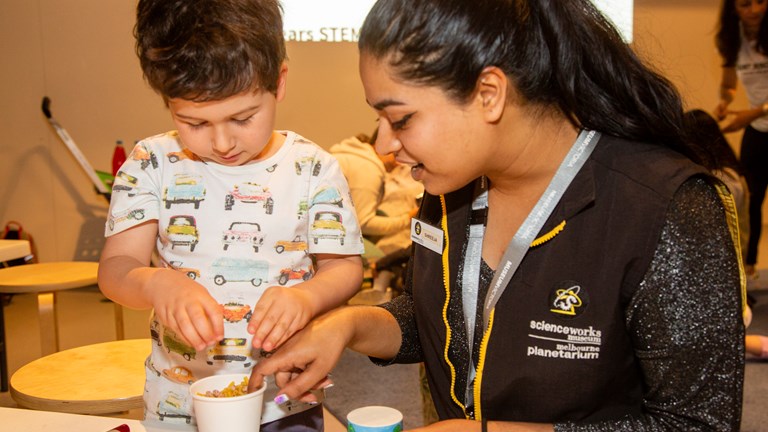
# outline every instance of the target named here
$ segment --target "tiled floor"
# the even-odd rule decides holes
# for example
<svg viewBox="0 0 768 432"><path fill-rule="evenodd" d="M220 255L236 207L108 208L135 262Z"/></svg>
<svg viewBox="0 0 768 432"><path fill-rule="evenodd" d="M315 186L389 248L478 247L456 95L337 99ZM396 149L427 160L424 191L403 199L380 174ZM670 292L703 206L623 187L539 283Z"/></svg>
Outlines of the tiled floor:
<svg viewBox="0 0 768 432"><path fill-rule="evenodd" d="M115 340L114 304L106 300L95 287L59 292L57 307L61 350L97 343ZM41 357L39 323L38 322L36 297L32 295L15 295L9 305L5 307L6 338L8 353L8 365L10 374L27 363ZM149 338L148 311L136 311L124 309L125 339ZM326 432L344 432L347 428L332 415L326 411ZM8 392L0 393L0 407L18 407ZM118 417L140 419L143 413L140 409L116 415Z"/></svg>

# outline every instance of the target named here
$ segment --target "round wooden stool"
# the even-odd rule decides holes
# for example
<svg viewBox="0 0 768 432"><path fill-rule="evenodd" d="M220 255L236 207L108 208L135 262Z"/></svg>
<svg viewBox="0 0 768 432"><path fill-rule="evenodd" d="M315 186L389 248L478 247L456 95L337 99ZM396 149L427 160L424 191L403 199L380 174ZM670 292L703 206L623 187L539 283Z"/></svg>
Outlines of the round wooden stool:
<svg viewBox="0 0 768 432"><path fill-rule="evenodd" d="M98 262L51 262L28 264L0 269L0 293L7 294L16 294L37 293L41 341L41 352L43 356L59 351L59 343L56 313L56 291L85 287L96 284L98 268ZM5 341L4 314L4 307L0 304L0 391L8 391L7 348ZM118 332L119 337L122 324L122 316L116 316L116 322L119 317ZM118 311L116 306L116 314L122 313L122 308Z"/></svg>
<svg viewBox="0 0 768 432"><path fill-rule="evenodd" d="M145 376L144 363L151 350L151 339L133 339L94 344L66 350L33 361L15 371L10 381L10 394L19 406L30 409L81 414L102 414L120 412L142 407Z"/></svg>
<svg viewBox="0 0 768 432"><path fill-rule="evenodd" d="M97 283L98 262L52 262L30 264L0 269L0 293L11 294L37 293L40 323L42 355L47 355L59 351L58 328L56 318L56 291L86 287Z"/></svg>

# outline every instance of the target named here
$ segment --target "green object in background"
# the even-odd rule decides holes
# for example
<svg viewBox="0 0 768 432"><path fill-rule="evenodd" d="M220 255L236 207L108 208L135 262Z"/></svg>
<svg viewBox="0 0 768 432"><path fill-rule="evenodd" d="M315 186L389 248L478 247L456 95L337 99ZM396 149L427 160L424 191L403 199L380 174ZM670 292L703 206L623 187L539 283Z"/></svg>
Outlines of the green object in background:
<svg viewBox="0 0 768 432"><path fill-rule="evenodd" d="M114 180L114 176L110 173L104 172L105 171L96 170L97 176L102 183L111 195Z"/></svg>

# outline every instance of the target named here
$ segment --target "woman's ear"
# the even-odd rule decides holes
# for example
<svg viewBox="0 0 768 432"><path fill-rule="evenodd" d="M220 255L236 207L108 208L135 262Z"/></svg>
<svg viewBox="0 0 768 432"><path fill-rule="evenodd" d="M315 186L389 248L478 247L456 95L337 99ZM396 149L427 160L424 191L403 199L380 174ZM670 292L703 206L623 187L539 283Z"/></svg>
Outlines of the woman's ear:
<svg viewBox="0 0 768 432"><path fill-rule="evenodd" d="M501 118L507 103L507 96L509 80L504 72L499 68L495 66L489 66L482 71L477 81L476 96L481 108L486 121L495 122Z"/></svg>

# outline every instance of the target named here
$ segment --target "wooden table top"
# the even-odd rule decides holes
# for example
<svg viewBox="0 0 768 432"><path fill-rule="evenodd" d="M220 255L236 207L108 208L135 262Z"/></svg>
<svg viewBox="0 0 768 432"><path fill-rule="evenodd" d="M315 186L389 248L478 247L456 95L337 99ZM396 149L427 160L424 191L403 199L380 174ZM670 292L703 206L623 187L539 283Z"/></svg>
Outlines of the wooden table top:
<svg viewBox="0 0 768 432"><path fill-rule="evenodd" d="M52 262L28 264L0 269L0 293L31 293L55 291L83 287L96 284L97 280L98 262L72 261L64 262Z"/></svg>
<svg viewBox="0 0 768 432"><path fill-rule="evenodd" d="M12 398L22 407L39 410L85 414L101 414L119 412L142 407L145 377L144 362L151 350L151 339L133 339L88 345L55 353L31 362L16 371L10 379L10 390Z"/></svg>

